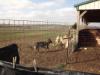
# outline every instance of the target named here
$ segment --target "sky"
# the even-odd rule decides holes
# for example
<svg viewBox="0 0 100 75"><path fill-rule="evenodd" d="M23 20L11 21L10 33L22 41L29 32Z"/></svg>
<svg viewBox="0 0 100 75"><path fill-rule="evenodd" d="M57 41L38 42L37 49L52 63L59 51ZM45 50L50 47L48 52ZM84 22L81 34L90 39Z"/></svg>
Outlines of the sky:
<svg viewBox="0 0 100 75"><path fill-rule="evenodd" d="M72 24L76 22L76 9L74 8L74 4L80 3L81 2L86 0L0 0L0 18L7 19L7 18L10 19L8 18L15 19L22 19L37 20L45 20L57 22L64 22L70 24Z"/></svg>

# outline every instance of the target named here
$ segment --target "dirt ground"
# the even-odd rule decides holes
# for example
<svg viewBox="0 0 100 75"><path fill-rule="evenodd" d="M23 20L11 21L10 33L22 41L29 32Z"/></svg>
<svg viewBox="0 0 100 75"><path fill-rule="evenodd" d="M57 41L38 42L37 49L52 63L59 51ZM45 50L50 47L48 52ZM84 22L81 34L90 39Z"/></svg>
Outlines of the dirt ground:
<svg viewBox="0 0 100 75"><path fill-rule="evenodd" d="M41 49L40 52L37 52L37 51L33 49L34 41L31 40L33 39L25 39L24 37L24 39L8 41L1 41L0 43L0 47L2 47L8 45L12 43L16 43L18 45L19 49L20 60L20 64L21 64L28 67L32 67L33 65L33 59L36 59L37 65L37 66L42 67L53 69L57 68L67 70L81 71L84 72L96 73L100 74L100 47L89 47L86 49L82 48L78 51L71 54L68 58L68 62L66 65L66 50L62 49L57 49L54 47L50 48L49 50Z"/></svg>
<svg viewBox="0 0 100 75"><path fill-rule="evenodd" d="M69 61L71 62L64 68L67 70L72 70L85 72L96 73L100 74L100 47L87 47L87 49L84 49L84 48L77 52L75 52L71 55Z"/></svg>

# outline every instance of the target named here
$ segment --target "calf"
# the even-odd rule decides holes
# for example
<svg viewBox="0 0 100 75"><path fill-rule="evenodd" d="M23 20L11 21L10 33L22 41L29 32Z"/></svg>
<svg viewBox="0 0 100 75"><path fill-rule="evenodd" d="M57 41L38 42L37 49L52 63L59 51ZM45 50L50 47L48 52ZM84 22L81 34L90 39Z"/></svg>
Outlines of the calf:
<svg viewBox="0 0 100 75"><path fill-rule="evenodd" d="M39 51L40 48L44 48L49 49L49 46L51 42L52 44L52 40L50 39L47 40L49 41L44 41L36 42L35 46L34 47L35 49Z"/></svg>

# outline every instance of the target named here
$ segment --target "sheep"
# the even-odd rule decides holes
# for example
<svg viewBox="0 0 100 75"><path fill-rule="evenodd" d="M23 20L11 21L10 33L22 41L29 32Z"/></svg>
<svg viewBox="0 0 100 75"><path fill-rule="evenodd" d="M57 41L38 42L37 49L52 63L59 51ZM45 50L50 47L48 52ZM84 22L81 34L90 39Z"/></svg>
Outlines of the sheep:
<svg viewBox="0 0 100 75"><path fill-rule="evenodd" d="M34 49L38 50L38 53L40 48L44 48L49 49L49 45L53 42L52 41L51 39L46 40L48 41L44 41L36 42L34 48Z"/></svg>

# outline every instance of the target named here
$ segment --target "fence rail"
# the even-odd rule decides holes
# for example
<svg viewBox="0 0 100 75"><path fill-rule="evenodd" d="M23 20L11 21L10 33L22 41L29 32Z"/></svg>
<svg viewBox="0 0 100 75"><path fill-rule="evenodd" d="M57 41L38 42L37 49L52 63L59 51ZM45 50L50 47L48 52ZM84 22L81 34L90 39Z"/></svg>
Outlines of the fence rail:
<svg viewBox="0 0 100 75"><path fill-rule="evenodd" d="M64 22L57 22L51 21L45 20L47 21L37 20L22 20L8 19L0 19L0 25L36 25L37 24L41 25L45 24L52 25L66 25L66 23Z"/></svg>

